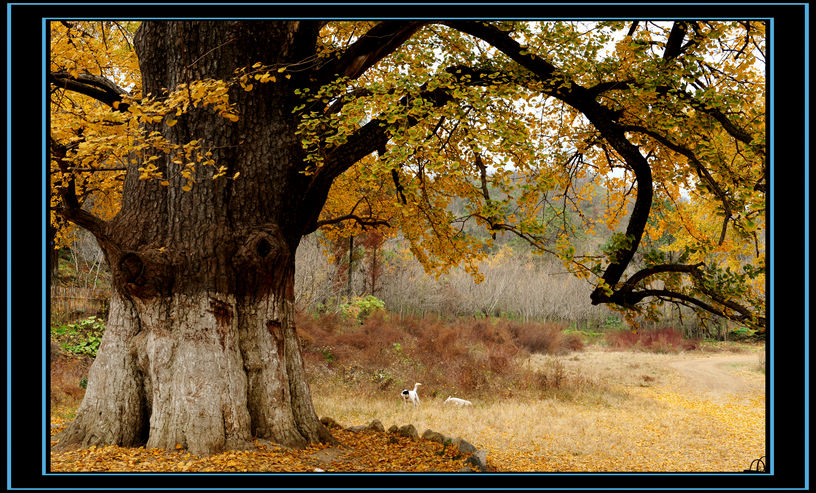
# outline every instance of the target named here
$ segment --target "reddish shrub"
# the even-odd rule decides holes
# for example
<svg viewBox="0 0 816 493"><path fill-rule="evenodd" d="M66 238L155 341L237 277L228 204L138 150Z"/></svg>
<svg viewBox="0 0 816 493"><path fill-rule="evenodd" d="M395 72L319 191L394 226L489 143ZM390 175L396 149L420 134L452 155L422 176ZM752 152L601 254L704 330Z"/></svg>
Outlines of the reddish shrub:
<svg viewBox="0 0 816 493"><path fill-rule="evenodd" d="M640 336L637 332L628 330L623 330L621 331L610 331L605 334L605 339L608 346L611 347L621 349L628 349L637 345L640 340Z"/></svg>
<svg viewBox="0 0 816 493"><path fill-rule="evenodd" d="M500 374L504 374L510 369L513 359L519 351L515 346L509 345L501 345L495 344L488 347L488 368L493 372Z"/></svg>
<svg viewBox="0 0 816 493"><path fill-rule="evenodd" d="M543 387L559 387L563 376L558 372L546 376L547 382L536 381L532 370L522 365L523 359L518 356L530 348L551 354L581 347L580 338L565 336L559 324L517 323L501 320L496 321L465 319L446 321L434 316L417 317L375 313L361 325L338 322L336 317L327 316L316 318L299 316L298 330L304 345L304 360L308 372L327 382L333 376L346 383L353 382L364 393L392 392L396 386L412 385L416 381L423 382L425 395L437 397L443 394L466 393L473 395L506 395L512 388L521 391Z"/></svg>
<svg viewBox="0 0 816 493"><path fill-rule="evenodd" d="M50 373L50 402L53 407L63 406L72 407L78 406L86 391L81 385L82 378L87 378L89 369L93 361L91 357L69 355L56 351L51 354Z"/></svg>
<svg viewBox="0 0 816 493"><path fill-rule="evenodd" d="M342 333L334 337L334 343L337 345L343 345L350 346L357 349L364 349L372 344L372 337L364 332L365 331L353 329Z"/></svg>
<svg viewBox="0 0 816 493"><path fill-rule="evenodd" d="M606 341L609 346L622 349L627 349L637 346L645 350L657 352L673 352L684 350L695 349L698 345L700 341L685 339L681 331L673 328L662 328L651 330L629 330L610 332L606 333Z"/></svg>
<svg viewBox="0 0 816 493"><path fill-rule="evenodd" d="M463 391L477 391L484 383L486 378L483 372L479 371L479 369L473 366L466 365L459 368L456 375L458 385L457 387Z"/></svg>
<svg viewBox="0 0 816 493"><path fill-rule="evenodd" d="M314 345L319 345L324 343L338 328L340 324L339 318L334 314L329 314L321 315L318 319L312 316L301 312L295 312L295 325L298 336L304 349Z"/></svg>
<svg viewBox="0 0 816 493"><path fill-rule="evenodd" d="M582 337L578 334L575 333L565 334L563 341L562 346L571 351L581 351L584 347L584 343Z"/></svg>
<svg viewBox="0 0 816 493"><path fill-rule="evenodd" d="M508 322L503 320L499 320L494 323L487 324L479 329L478 333L482 342L502 345L514 343L514 337L508 326Z"/></svg>
<svg viewBox="0 0 816 493"><path fill-rule="evenodd" d="M511 324L510 329L515 336L518 344L533 353L556 354L563 353L575 345L574 341L567 341L563 333L564 328L563 324L549 323L530 323L520 324Z"/></svg>

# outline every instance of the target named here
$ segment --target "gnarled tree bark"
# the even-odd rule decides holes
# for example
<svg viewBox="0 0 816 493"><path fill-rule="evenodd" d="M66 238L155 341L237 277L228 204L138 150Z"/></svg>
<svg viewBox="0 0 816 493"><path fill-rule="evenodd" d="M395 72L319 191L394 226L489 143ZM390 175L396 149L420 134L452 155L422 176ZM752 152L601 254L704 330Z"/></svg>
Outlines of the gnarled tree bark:
<svg viewBox="0 0 816 493"><path fill-rule="evenodd" d="M93 221L69 207L64 211L67 218L87 223L95 233L111 267L114 289L108 327L90 374L87 392L75 419L59 439L62 448L109 443L171 448L179 444L198 455L247 446L254 435L293 447L333 439L315 415L306 381L293 319L294 254L304 228L296 211L309 215L323 203L302 203L309 182L298 172L302 167L301 148L295 134L297 123L292 113L292 87L285 83L265 86L252 94L231 93L242 118L233 124L205 109L195 109L180 117L177 125L156 127L169 141L181 144L204 137L218 162L241 174L240 180L214 180L198 177L195 190L183 193L176 163L160 157L161 169L171 184L165 187L153 180L140 180L134 166L127 172L121 212L109 222ZM193 80L230 78L236 68L259 62L284 66L304 59L314 47L301 38L317 39L314 27L306 23L184 22L144 23L135 39L143 77L144 93L158 94Z"/></svg>
<svg viewBox="0 0 816 493"><path fill-rule="evenodd" d="M327 165L307 176L294 108L301 102L294 88L319 87L342 75L356 77L397 48L424 24L420 22L385 22L376 25L337 58L317 65L316 50L321 21L163 21L142 23L134 40L142 76L143 94L159 95L199 79L229 80L238 70L259 62L265 66L297 68L274 84L261 84L251 92L234 87L229 94L241 118L233 123L205 108L194 108L180 115L174 125L154 124L153 129L175 145L202 138L218 166L225 166L230 177L240 174L240 179L211 179L213 170L198 166L194 190L185 192L179 164L164 156L153 162L169 183L140 179L138 158L133 160L126 173L121 211L106 222L81 209L69 182L61 192L63 217L94 233L111 268L114 289L107 329L89 376L86 394L73 422L59 437L58 449L110 444L172 448L180 445L198 456L248 445L253 436L292 446L335 441L314 413L293 318L295 253L301 237L314 230L333 179L362 157L382 147L388 136L376 118L327 155ZM131 108L119 103L124 92L97 79L52 73L51 84L93 97L122 112Z"/></svg>

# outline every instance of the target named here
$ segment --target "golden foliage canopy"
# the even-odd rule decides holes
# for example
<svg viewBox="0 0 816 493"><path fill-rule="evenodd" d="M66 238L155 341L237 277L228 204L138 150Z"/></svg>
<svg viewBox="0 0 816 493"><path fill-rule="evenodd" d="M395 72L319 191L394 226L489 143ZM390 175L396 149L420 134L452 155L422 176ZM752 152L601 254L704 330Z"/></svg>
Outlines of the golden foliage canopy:
<svg viewBox="0 0 816 493"><path fill-rule="evenodd" d="M757 21L592 22L426 21L372 66L350 64L327 85L294 87L292 110L301 119L297 136L305 154L301 174L319 174L331 153L374 124L385 130L387 143L349 166L336 178L317 224L330 239L348 237L370 227L385 228L389 235L403 234L415 256L430 271L441 272L462 263L478 277L475 262L486 254L497 232L517 234L539 251L558 255L572 272L597 286L591 301L647 313L666 300L761 328L764 324L766 150L765 139L765 23ZM197 179L242 179L213 159L205 136L183 144L167 142L153 127L175 125L178 117L193 108L207 108L232 122L242 117L230 102L230 95L287 80L302 66L265 66L259 63L238 70L230 80L198 80L155 95L143 94L132 38L138 22L52 22L50 55L52 220L60 244L70 241L70 230L58 214L65 204L78 204L101 217L116 214L125 169L133 168L144 178L194 194ZM369 21L324 22L309 66L324 67L348 54L381 23ZM165 176L153 163L162 154L172 155L182 179ZM615 232L602 247L578 242L579 234ZM595 216L584 213L594 203L603 203L603 213ZM480 226L486 234L473 234L471 225Z"/></svg>

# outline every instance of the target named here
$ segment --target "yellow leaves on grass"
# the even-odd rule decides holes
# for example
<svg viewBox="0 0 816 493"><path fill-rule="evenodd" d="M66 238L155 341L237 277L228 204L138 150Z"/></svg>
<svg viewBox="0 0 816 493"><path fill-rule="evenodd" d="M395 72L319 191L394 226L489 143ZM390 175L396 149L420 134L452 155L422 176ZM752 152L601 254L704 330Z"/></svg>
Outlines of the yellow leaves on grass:
<svg viewBox="0 0 816 493"><path fill-rule="evenodd" d="M575 403L559 403L559 412L551 415L546 426L532 424L528 434L523 437L501 436L499 432L487 429L482 437L491 464L499 471L582 472L740 472L765 451L764 396L757 394L727 397L722 400L712 400L695 395L675 393L654 387L628 387L626 391L632 397L613 407L588 408Z"/></svg>

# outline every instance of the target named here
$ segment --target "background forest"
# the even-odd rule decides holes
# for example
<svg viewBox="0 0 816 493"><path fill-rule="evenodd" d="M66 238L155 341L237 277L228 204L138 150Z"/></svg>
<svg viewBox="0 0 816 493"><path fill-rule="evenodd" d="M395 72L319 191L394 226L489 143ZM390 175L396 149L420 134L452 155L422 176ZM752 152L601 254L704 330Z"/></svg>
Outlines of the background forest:
<svg viewBox="0 0 816 493"><path fill-rule="evenodd" d="M635 316L627 323L624 315L605 305L592 306L589 296L594 286L586 280L577 278L568 271L560 259L533 248L513 234L500 231L486 249L487 257L476 264L483 279L477 279L463 268L455 267L442 274L428 273L410 252L408 244L401 235L387 228L368 228L351 235L332 235L332 241L321 230L305 237L297 252L296 286L295 293L298 308L302 313L317 316L334 313L344 315L380 309L397 315L434 316L447 320L461 317L481 319L496 318L525 322L554 322L569 330L578 330L590 333L639 328L673 328L688 338L733 339L754 335L754 331L717 317L703 318L682 306L665 304L658 322ZM52 276L53 324L66 323L93 313L96 306L105 306L110 274L100 249L91 235L76 229L73 246L59 250L59 267ZM573 244L577 252L590 252L610 242L615 232L601 227L592 233L577 230ZM591 185L592 197L584 206L581 221L593 223L603 221L607 191L600 185ZM666 233L655 241L646 236L644 250L661 250L672 256L673 235ZM463 201L454 201L451 211L454 216L464 215ZM65 298L75 298L75 311L59 309ZM487 240L487 235L482 228L471 226L468 234ZM622 207L623 225L631 208L631 201ZM637 270L644 265L642 257L629 270Z"/></svg>

